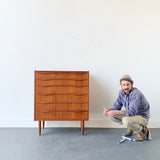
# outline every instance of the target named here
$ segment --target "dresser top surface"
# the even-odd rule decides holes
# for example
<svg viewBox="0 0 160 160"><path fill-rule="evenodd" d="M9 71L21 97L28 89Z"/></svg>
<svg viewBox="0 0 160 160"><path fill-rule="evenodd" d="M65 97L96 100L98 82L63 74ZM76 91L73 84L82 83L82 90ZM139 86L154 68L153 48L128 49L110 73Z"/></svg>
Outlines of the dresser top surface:
<svg viewBox="0 0 160 160"><path fill-rule="evenodd" d="M81 73L85 72L83 73L89 73L89 71L56 71L42 70L35 70L35 72L48 72L61 73L72 73L83 72Z"/></svg>

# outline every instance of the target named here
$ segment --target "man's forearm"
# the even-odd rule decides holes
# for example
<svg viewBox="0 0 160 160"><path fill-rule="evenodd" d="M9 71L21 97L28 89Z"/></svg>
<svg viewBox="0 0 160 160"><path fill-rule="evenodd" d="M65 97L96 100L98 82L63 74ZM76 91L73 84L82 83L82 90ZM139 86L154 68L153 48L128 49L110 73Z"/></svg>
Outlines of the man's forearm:
<svg viewBox="0 0 160 160"><path fill-rule="evenodd" d="M120 115L124 116L124 112L120 110L116 110L115 113L116 111L116 115Z"/></svg>
<svg viewBox="0 0 160 160"><path fill-rule="evenodd" d="M119 110L111 110L109 111L104 115L108 116L106 115L113 116L120 115L124 116L124 115L123 111Z"/></svg>

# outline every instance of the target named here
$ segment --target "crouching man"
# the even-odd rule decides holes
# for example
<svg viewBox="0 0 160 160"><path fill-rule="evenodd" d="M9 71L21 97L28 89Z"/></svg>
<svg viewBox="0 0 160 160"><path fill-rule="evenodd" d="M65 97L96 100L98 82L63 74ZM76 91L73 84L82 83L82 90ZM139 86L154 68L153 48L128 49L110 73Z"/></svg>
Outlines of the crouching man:
<svg viewBox="0 0 160 160"><path fill-rule="evenodd" d="M105 109L104 111L104 115L108 116L115 122L117 122L124 125L127 129L126 133L122 134L125 136L131 136L133 132L133 131L138 134L137 135L133 140L136 141L143 141L145 138L150 139L151 139L150 135L148 134L150 133L147 127L150 113L150 106L143 94L137 88L133 87L133 81L129 75L125 75L120 79L120 83L122 90L119 91L119 94L117 99L113 105L110 109ZM124 105L125 110L121 110Z"/></svg>

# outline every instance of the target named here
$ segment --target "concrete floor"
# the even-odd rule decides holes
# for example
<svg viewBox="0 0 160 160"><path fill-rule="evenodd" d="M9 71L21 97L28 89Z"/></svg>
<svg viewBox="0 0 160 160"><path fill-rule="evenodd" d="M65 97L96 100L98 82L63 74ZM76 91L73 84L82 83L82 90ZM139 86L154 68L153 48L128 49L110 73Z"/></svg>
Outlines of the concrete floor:
<svg viewBox="0 0 160 160"><path fill-rule="evenodd" d="M126 129L92 128L85 128L85 134L83 135L80 134L80 128L46 128L42 131L42 135L38 136L38 128L0 128L0 160L73 160L124 160L156 160L160 160L160 150L159 152L160 144L160 129L150 129L151 131L153 140L151 141L135 142L127 141L121 144L117 144L120 139L122 134Z"/></svg>

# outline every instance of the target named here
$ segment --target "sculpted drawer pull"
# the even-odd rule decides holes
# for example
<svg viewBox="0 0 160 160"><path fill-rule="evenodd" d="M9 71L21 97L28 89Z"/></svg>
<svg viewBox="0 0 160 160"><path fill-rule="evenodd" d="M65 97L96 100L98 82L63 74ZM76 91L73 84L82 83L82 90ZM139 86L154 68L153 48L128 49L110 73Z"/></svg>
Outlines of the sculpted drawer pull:
<svg viewBox="0 0 160 160"><path fill-rule="evenodd" d="M44 79L39 79L41 78L37 79L37 80L44 81L57 80L69 80L78 81L89 80L87 79L63 79L61 78L62 79L56 78L53 79L53 78L48 79L50 78Z"/></svg>
<svg viewBox="0 0 160 160"><path fill-rule="evenodd" d="M37 85L37 87L87 87L89 85Z"/></svg>
<svg viewBox="0 0 160 160"><path fill-rule="evenodd" d="M78 96L89 95L87 94L83 93L85 94L81 94L67 93L56 93L58 94L54 93L37 93L37 95L47 96L50 95L73 95Z"/></svg>
<svg viewBox="0 0 160 160"><path fill-rule="evenodd" d="M80 103L76 102L36 102L36 104L43 104L41 105L46 104L86 104L87 103L88 105L88 102L78 102Z"/></svg>
<svg viewBox="0 0 160 160"><path fill-rule="evenodd" d="M73 112L81 113L82 112L86 112L83 110L76 110Z"/></svg>
<svg viewBox="0 0 160 160"><path fill-rule="evenodd" d="M39 112L43 113L54 112L87 112L89 110L45 110L47 111L44 110L42 111L36 111Z"/></svg>

